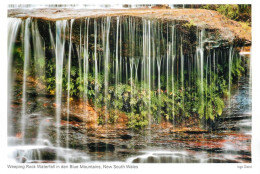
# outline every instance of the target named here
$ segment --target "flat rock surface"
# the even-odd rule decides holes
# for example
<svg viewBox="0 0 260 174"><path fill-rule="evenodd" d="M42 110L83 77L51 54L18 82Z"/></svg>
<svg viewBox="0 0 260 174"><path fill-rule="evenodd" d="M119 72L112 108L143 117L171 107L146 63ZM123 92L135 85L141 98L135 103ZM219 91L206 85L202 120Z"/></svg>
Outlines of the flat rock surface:
<svg viewBox="0 0 260 174"><path fill-rule="evenodd" d="M54 21L58 20L67 19L76 19L89 17L94 18L109 16L113 17L116 16L128 16L139 17L147 19L155 19L169 21L177 20L178 21L185 21L190 22L190 24L194 25L200 28L215 29L219 30L221 35L223 39L227 40L240 39L248 41L246 42L251 42L251 27L246 26L238 22L229 19L215 11L208 10L202 9L152 9L148 8L132 9L104 9L100 10L94 9L90 9L56 8L37 8L33 9L8 9L8 17L17 18L28 18L28 17Z"/></svg>

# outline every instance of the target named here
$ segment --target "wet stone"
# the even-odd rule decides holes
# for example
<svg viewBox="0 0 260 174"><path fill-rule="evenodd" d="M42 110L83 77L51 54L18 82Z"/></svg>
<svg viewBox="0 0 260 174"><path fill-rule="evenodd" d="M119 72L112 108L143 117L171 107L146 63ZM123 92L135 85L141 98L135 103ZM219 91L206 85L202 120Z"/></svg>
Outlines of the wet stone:
<svg viewBox="0 0 260 174"><path fill-rule="evenodd" d="M223 153L223 149L219 148L210 148L212 149L208 149L207 152L210 153Z"/></svg>
<svg viewBox="0 0 260 174"><path fill-rule="evenodd" d="M123 149L127 149L128 148L127 145L121 145L120 148Z"/></svg>
<svg viewBox="0 0 260 174"><path fill-rule="evenodd" d="M237 153L243 155L251 156L251 152L242 150L241 150Z"/></svg>
<svg viewBox="0 0 260 174"><path fill-rule="evenodd" d="M134 149L143 149L147 146L144 145L141 145L140 143L140 145L138 144L134 146Z"/></svg>
<svg viewBox="0 0 260 174"><path fill-rule="evenodd" d="M132 163L140 163L141 161L141 159L139 158L137 158L133 160Z"/></svg>
<svg viewBox="0 0 260 174"><path fill-rule="evenodd" d="M239 131L241 129L238 127L232 127L231 130L234 131Z"/></svg>
<svg viewBox="0 0 260 174"><path fill-rule="evenodd" d="M247 162L251 163L251 157L241 157L236 159L240 159Z"/></svg>
<svg viewBox="0 0 260 174"><path fill-rule="evenodd" d="M237 163L239 162L235 160L223 159L210 159L206 162L211 163Z"/></svg>
<svg viewBox="0 0 260 174"><path fill-rule="evenodd" d="M56 155L57 155L55 150L54 149L46 148L41 150L40 151L42 160L51 160L52 161L56 159Z"/></svg>
<svg viewBox="0 0 260 174"><path fill-rule="evenodd" d="M127 134L123 135L121 135L120 138L124 140L127 140L132 139L132 136Z"/></svg>
<svg viewBox="0 0 260 174"><path fill-rule="evenodd" d="M29 118L38 118L42 116L41 114L33 113L35 114L31 114L30 113Z"/></svg>
<svg viewBox="0 0 260 174"><path fill-rule="evenodd" d="M90 152L111 152L115 151L115 146L111 144L107 144L102 142L97 142L99 143L91 143L87 144L88 147Z"/></svg>

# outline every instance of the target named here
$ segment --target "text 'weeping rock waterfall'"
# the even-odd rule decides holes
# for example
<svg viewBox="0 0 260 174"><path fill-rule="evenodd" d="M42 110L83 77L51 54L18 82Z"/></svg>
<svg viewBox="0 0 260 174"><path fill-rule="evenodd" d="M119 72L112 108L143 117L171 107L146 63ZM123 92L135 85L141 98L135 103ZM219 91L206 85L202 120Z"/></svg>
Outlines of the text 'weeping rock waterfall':
<svg viewBox="0 0 260 174"><path fill-rule="evenodd" d="M92 160L118 161L137 162L216 162L219 157L212 155L220 147L219 142L223 142L218 131L239 131L234 125L234 120L250 120L251 107L244 103L243 111L239 110L239 117L234 118L234 107L240 104L237 99L243 95L250 96L250 84L246 89L239 86L250 78L250 64L249 57L239 54L243 44L221 38L216 30L199 27L181 20L168 20L126 15L103 15L92 17L50 20L30 17L25 19L9 18L8 27L8 140L10 148L11 158L19 162L88 162ZM181 151L186 148L196 150L198 143L195 139L206 139L210 141L203 144L201 150L206 157L204 161ZM161 147L167 146L175 152L149 152L145 154L142 150L154 150L156 146ZM181 140L186 136L193 135L194 139L189 143ZM246 154L251 153L244 149L237 152L231 154ZM229 148L223 148L220 153L232 153ZM134 149L141 149L136 157L132 156ZM230 162L230 159L224 159L219 162ZM247 123L242 122L248 132ZM173 140L181 139L179 144ZM238 162L247 162L243 158ZM239 93L240 88L246 93ZM224 147L235 147L229 144ZM100 155L94 154L101 151ZM224 130L224 124L228 125Z"/></svg>

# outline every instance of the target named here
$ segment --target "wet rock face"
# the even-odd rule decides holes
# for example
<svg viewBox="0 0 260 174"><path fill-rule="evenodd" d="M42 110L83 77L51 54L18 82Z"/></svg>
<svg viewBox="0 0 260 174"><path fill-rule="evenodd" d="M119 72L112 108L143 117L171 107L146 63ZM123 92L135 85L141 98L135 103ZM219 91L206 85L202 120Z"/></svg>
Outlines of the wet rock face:
<svg viewBox="0 0 260 174"><path fill-rule="evenodd" d="M88 146L90 152L111 152L115 151L115 146L111 144L107 144L102 142L97 142L99 143L89 143Z"/></svg>
<svg viewBox="0 0 260 174"><path fill-rule="evenodd" d="M62 147L66 147L67 135L67 123L68 123L69 135L68 141L70 149L75 149L81 152L88 152L94 156L93 160L106 160L106 152L111 156L111 160L116 160L126 161L127 158L140 155L141 152L149 147L169 149L174 150L183 149L187 149L194 152L201 153L206 152L204 153L210 154L204 162L224 163L245 162L251 162L251 153L250 151L251 135L243 135L240 131L251 130L251 125L245 125L239 129L237 129L240 123L244 123L245 120L250 124L249 115L242 115L239 110L228 119L220 119L219 126L217 127L226 128L208 132L198 131L191 131L173 132L169 130L171 128L164 128L158 127L151 130L150 142L148 141L149 135L145 129L146 133L138 132L131 132L131 130L123 129L118 129L112 126L107 128L104 126L100 126L96 129L87 129L84 122L63 122L60 130L61 132L60 144ZM34 113L28 116L28 121L29 128L33 129L37 122L43 119L43 122L42 123L46 124L46 134L48 134L48 138L51 139L54 146L56 142L56 133L55 126L48 126L51 125L55 125L55 119L44 119L47 110L42 115ZM158 157L148 156L146 161L150 163L165 162L183 162L184 160L189 161L198 162L198 159L186 157L178 158L173 158L166 155ZM47 148L40 151L42 160L51 162L56 160L57 155L55 149ZM18 156L16 157L17 162L30 162L28 157ZM235 160L218 158L220 156L226 155L225 154L232 156ZM136 157L134 161L130 162L140 163L143 162L143 158ZM240 94L233 97L240 99L241 92L245 99L245 95L242 93L244 88L240 88ZM102 155L98 157L95 156L97 152ZM20 142L15 142L12 144L17 144ZM36 155L35 159L39 158ZM227 149L227 147L231 148L233 149Z"/></svg>
<svg viewBox="0 0 260 174"><path fill-rule="evenodd" d="M201 161L198 159L194 159L190 157L187 157L186 159L182 157L175 157L169 156L165 155L167 156L160 156L158 157L150 156L144 159L138 158L135 159L131 162L136 163L198 163Z"/></svg>
<svg viewBox="0 0 260 174"><path fill-rule="evenodd" d="M46 148L41 150L40 149L41 158L45 160L47 160L54 161L55 160L57 155L55 150L54 149Z"/></svg>
<svg viewBox="0 0 260 174"><path fill-rule="evenodd" d="M71 114L68 116L69 120L67 120L67 115L64 111L64 113L61 118L64 120L68 121L83 122L84 118L83 116L76 114L78 115L74 114Z"/></svg>
<svg viewBox="0 0 260 174"><path fill-rule="evenodd" d="M228 19L218 13L219 12L209 10L201 9L168 9L168 5L158 5L151 9L147 8L137 9L119 9L97 10L75 9L63 9L61 10L56 8L34 9L8 9L8 17L25 18L29 17L44 20L48 27L48 21L55 21L65 19L72 19L95 18L100 18L108 16L115 17L120 16L122 17L127 16L139 18L154 19L165 21L175 21L179 22L184 21L189 23L197 27L207 29L213 29L220 32L219 34L223 40L228 40L230 41L236 38L240 40L244 40L251 41L251 28L245 28L239 23Z"/></svg>
<svg viewBox="0 0 260 174"><path fill-rule="evenodd" d="M162 36L166 37L168 29L166 27L174 24L179 32L177 35L181 35L181 37L186 37L185 42L183 42L183 50L184 54L188 54L192 52L190 48L195 49L197 42L196 44L197 35L196 30L205 30L207 40L203 40L209 49L212 47L227 46L234 42L237 44L243 44L242 40L247 40L250 42L249 36L246 36L247 39L241 38L225 27L221 28L214 28L214 26L207 25L207 23L203 22L199 25L194 24L192 20L183 20L178 17L170 19L158 18L160 19L147 17L126 15L120 16L115 15L110 17L111 31L108 37L112 37L116 35L116 28L117 18L120 17L121 22L122 33L128 32L128 30L124 29L124 25L128 24L129 21L135 21L135 32L139 34L136 35L141 35L143 31L142 30L143 20L147 20L152 21L151 27L154 28L158 27L160 24L162 27ZM80 29L84 26L84 22L87 18L89 21L89 26L94 25L94 20L97 21L97 25L98 29L102 24L102 21L106 20L108 16L100 16L90 17L86 16L85 18L70 18L74 20L73 25L72 39L75 44L80 44L81 37ZM51 40L49 34L49 30L55 31L56 21L51 21L40 18L32 19L37 21L39 27L40 25L39 31L46 43L50 43ZM128 48L132 47L127 37L122 42L122 55L125 57L132 56L133 53ZM89 27L89 50L94 51L94 27ZM98 42L96 46L97 51L103 51L106 49ZM137 44L134 49L135 49L134 56L143 56L138 49ZM111 50L115 48L114 40L110 40L109 46ZM161 53L162 55L166 53L166 51L161 49ZM69 36L65 36L65 40L69 40ZM225 31L221 32L222 29L225 29ZM152 25L154 22L155 26Z"/></svg>
<svg viewBox="0 0 260 174"><path fill-rule="evenodd" d="M88 142L88 138L86 134L85 133L86 130L84 129L82 125L80 125L77 127L73 125L68 123L68 125L66 124L62 125L60 131L60 145L61 147L65 147L68 145L69 148L81 150L86 150L87 148L86 143ZM49 134L51 141L55 146L56 144L56 131L55 129L51 129L50 131L49 129Z"/></svg>
<svg viewBox="0 0 260 174"><path fill-rule="evenodd" d="M126 140L132 139L132 136L130 135L124 134L126 135L121 135L121 137L120 135L121 139Z"/></svg>
<svg viewBox="0 0 260 174"><path fill-rule="evenodd" d="M15 158L16 161L20 163L25 163L34 161L39 160L52 161L56 160L57 156L57 153L55 149L46 147L47 148L24 149L17 149L17 150L13 152L16 157Z"/></svg>

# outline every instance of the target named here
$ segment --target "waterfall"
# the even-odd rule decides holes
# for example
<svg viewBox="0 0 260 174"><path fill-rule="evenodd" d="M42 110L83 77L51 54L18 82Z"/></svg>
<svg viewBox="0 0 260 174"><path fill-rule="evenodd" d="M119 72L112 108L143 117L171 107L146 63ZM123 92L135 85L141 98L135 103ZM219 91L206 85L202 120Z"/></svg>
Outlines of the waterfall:
<svg viewBox="0 0 260 174"><path fill-rule="evenodd" d="M231 106L231 83L232 85L231 78L232 78L231 75L232 68L233 54L233 47L232 45L229 49L229 53L228 58L229 56L228 63L228 94L229 92L228 97L228 107L230 110Z"/></svg>
<svg viewBox="0 0 260 174"><path fill-rule="evenodd" d="M204 45L203 39L205 30L202 30L200 34L199 48L200 58L200 77L201 89L202 101L203 101L202 105L204 105L204 96L203 94L204 90L204 86L203 82L204 84L203 80L204 76L203 70L204 71L203 69L204 65L203 66L204 60L204 48L202 47L204 47L203 43Z"/></svg>
<svg viewBox="0 0 260 174"><path fill-rule="evenodd" d="M158 112L159 116L159 123L161 120L161 113L160 115L161 109L161 65L163 57L163 55L161 55L161 51L160 49L161 45L160 41L162 32L160 26L161 28L161 24L158 23L157 25L158 28L156 32L157 36L154 37L157 37L158 41L156 42L159 42L157 46L157 53L156 57L157 63L158 81L158 86L157 90L158 94L159 106Z"/></svg>
<svg viewBox="0 0 260 174"><path fill-rule="evenodd" d="M39 82L44 83L42 82L45 76L45 52L43 48L45 47L43 38L42 37L39 32L37 20L34 20L32 23L32 37L33 41L34 59L35 66L36 78ZM38 89L37 93L41 92Z"/></svg>
<svg viewBox="0 0 260 174"><path fill-rule="evenodd" d="M184 82L184 59L183 48L182 37L181 39L181 49L180 47L181 51L180 49L181 54L180 52L181 56L181 84L182 98L182 103L183 111L185 110L184 107L184 95L185 91ZM183 117L185 117L185 114L183 114Z"/></svg>
<svg viewBox="0 0 260 174"><path fill-rule="evenodd" d="M55 93L57 145L59 146L60 136L60 125L63 90L62 84L65 76L67 77L67 92L66 96L67 108L67 120L69 122L70 109L71 85L70 87L71 75L71 67L75 56L78 59L76 65L74 62L73 66L78 66L76 72L78 74L76 94L83 98L84 108L88 105L89 100L88 96L89 76L93 74L94 79L94 97L92 101L95 111L99 112L97 105L102 105L103 101L105 123L107 124L111 109L111 100L120 100L118 93L118 89L121 84L130 85L129 98L131 110L135 110L139 114L143 112L130 103L134 101L142 89L147 96L143 96L144 101L139 101L148 113L143 113L143 119L147 119L148 127L150 130L151 125L156 122L166 121L171 119L174 124L176 114L180 111L182 116L186 116L186 100L185 96L188 88L195 88L199 95L198 99L200 103L198 110L200 117L204 117L205 107L205 95L209 94L206 88L212 82L213 74L218 73L217 68L217 55L224 55L224 51L219 51L215 48L209 55L205 52L206 34L204 29L198 29L196 35L197 39L196 46L194 53L188 55L185 43L186 36L179 34L174 22L169 22L163 23L146 19L137 19L130 17L105 17L103 18L89 18L77 20L71 19L69 26L67 20L56 21L55 26L55 41L54 39L51 25L49 22L49 39L51 48L54 48L56 60L55 83ZM22 115L26 115L26 73L30 59L30 44L29 40L32 36L33 50L33 54L35 65L35 77L39 80L46 75L45 68L45 41L40 33L37 19L32 22L28 18L24 26L24 54L25 56L23 76L23 110ZM228 89L229 93L231 89L231 73L233 51L230 46L228 75L229 79ZM25 130L25 116L23 116L22 127L23 133ZM171 104L165 103L166 99L171 98ZM78 30L74 32L73 26L75 22ZM72 52L74 44L78 55ZM68 57L67 66L63 65L66 57ZM88 111L84 109L85 115L84 122L87 117ZM63 68L67 67L67 72L63 75ZM67 135L66 145L68 148L69 140ZM109 91L112 84L114 86L113 91ZM67 134L69 127L69 123L67 122ZM12 48L9 48L9 57ZM164 114L160 113L167 108ZM12 33L16 30L14 25ZM80 37L74 37L75 33ZM157 100L151 100L154 96ZM109 75L114 72L114 76ZM18 21L15 25L19 25Z"/></svg>
<svg viewBox="0 0 260 174"><path fill-rule="evenodd" d="M198 44L196 54L197 52L197 58L198 66L197 66L199 78L200 84L200 115L201 119L204 115L204 83L204 51L204 40L205 30L202 30L197 33L198 37Z"/></svg>
<svg viewBox="0 0 260 174"><path fill-rule="evenodd" d="M95 109L97 112L97 100L99 93L99 88L98 84L99 86L98 79L98 64L97 49L97 22L95 18L94 23L94 63L95 79ZM97 116L96 114L95 116Z"/></svg>
<svg viewBox="0 0 260 174"><path fill-rule="evenodd" d="M175 25L172 26L172 31L171 35L172 39L172 46L171 44L172 52L171 54L172 58L171 69L172 75L171 73L172 79L171 78L172 82L172 97L173 107L172 114L173 120L173 124L174 126L174 122L175 116L174 111L175 101L174 103L175 98L174 97L175 93L174 90L175 92L174 85L174 63L176 55L176 46L175 41L176 43L175 32Z"/></svg>
<svg viewBox="0 0 260 174"><path fill-rule="evenodd" d="M56 96L56 100L55 98L56 106L56 141L57 147L60 147L60 120L61 116L62 92L62 88L63 68L63 64L65 53L65 40L67 21L65 20L61 21L56 21L56 47L55 51L56 55L56 92L55 90ZM57 153L59 152L58 150Z"/></svg>
<svg viewBox="0 0 260 174"><path fill-rule="evenodd" d="M104 113L105 115L106 131L106 135L108 138L108 127L107 129L108 119L109 110L108 106L109 108L108 88L110 83L109 82L109 77L110 69L109 71L110 54L109 42L110 24L110 17L107 17L104 22L104 28L102 35L104 35L103 38L105 38L104 44L105 42L104 49L105 47L104 53L105 51L104 60L105 58L104 65L104 86L105 90L104 93L105 99L104 97L105 105L105 109ZM107 153L106 155L106 160L107 158ZM107 150L107 145L106 148Z"/></svg>
<svg viewBox="0 0 260 174"><path fill-rule="evenodd" d="M236 57L236 47L226 43L217 44L210 39L214 38L211 31L198 27L194 32L181 22L163 19L155 20L144 17L120 16L97 16L84 18L42 22L40 19L29 18L25 19L10 19L8 25L8 70L9 76L8 103L9 107L8 114L10 124L18 120L19 125L12 129L10 135L15 135L24 147L29 145L38 147L20 154L36 160L44 160L41 148L55 149L55 161L71 162L71 151L79 138L83 146L77 147L87 151L93 143L95 153L99 151L104 144L105 152L109 151L112 143L112 150L117 144L111 140L113 136L117 137L123 134L131 140L127 142L123 137L119 144L124 142L127 149L134 147L138 141L143 141L150 146L157 138L152 134L160 128L162 133L169 132L169 137L188 129L192 126L206 132L210 129L210 123L214 123L215 119L220 117L224 108L224 102L228 93L227 106L231 108L231 94L237 73L233 71L236 59L242 59ZM137 131L143 129L143 138L134 137ZM109 160L109 153L101 155L103 159ZM18 102L12 109L11 104L16 97ZM19 116L13 115L12 111L16 111L17 106ZM22 73L15 76L14 70ZM17 93L12 92L12 88L17 88ZM93 155L97 160L101 157ZM100 132L100 137L95 134ZM73 137L75 133L78 137Z"/></svg>
<svg viewBox="0 0 260 174"><path fill-rule="evenodd" d="M24 60L23 77L23 84L22 101L22 108L21 115L22 113L21 124L21 130L22 140L22 144L25 144L26 137L25 136L26 132L26 128L27 108L27 95L26 97L27 87L26 83L27 81L27 73L29 73L29 68L30 50L30 28L29 28L31 23L31 19L29 17L27 20L26 18L24 29L25 27L24 36Z"/></svg>
<svg viewBox="0 0 260 174"><path fill-rule="evenodd" d="M109 78L109 66L110 58L109 41L110 24L110 17L108 17L107 17L105 22L104 20L104 30L102 34L105 39L105 46L104 44L105 51L104 60L105 58L104 65L104 84L105 90L104 94L105 98L105 115L108 115L108 94ZM107 116L106 118L106 124L107 122Z"/></svg>
<svg viewBox="0 0 260 174"><path fill-rule="evenodd" d="M150 132L152 120L151 117L151 91L150 93L151 89L151 22L149 19L148 24L148 65L147 63L148 69L148 101L149 99L148 104L148 117L149 115L148 122L149 130Z"/></svg>
<svg viewBox="0 0 260 174"><path fill-rule="evenodd" d="M8 46L8 64L10 64L11 59L12 61L12 56L13 46L17 36L17 33L21 24L22 20L21 19L13 18L8 18L8 44L7 42Z"/></svg>
<svg viewBox="0 0 260 174"><path fill-rule="evenodd" d="M117 17L116 32L116 44L115 42L116 48L116 54L115 52L116 56L115 54L116 57L115 58L116 64L115 67L116 65L115 70L115 92L116 94L118 90L117 89L118 83L119 85L120 76L119 61L119 29L120 17ZM121 38L121 35L120 36Z"/></svg>
<svg viewBox="0 0 260 174"><path fill-rule="evenodd" d="M83 72L84 90L83 89L84 94L83 99L84 97L84 109L85 107L84 112L86 116L88 113L86 107L88 104L88 95L87 97L88 91L88 79L89 65L89 61L88 63L89 57L89 18L86 18L84 24L84 50L83 69L84 72ZM85 119L84 117L84 121L86 121Z"/></svg>
<svg viewBox="0 0 260 174"><path fill-rule="evenodd" d="M12 87L13 79L12 67L13 61L13 51L17 35L18 32L22 21L21 19L12 18L8 18L8 51L7 49L8 55L8 93L7 97L8 97L8 119L8 125L10 125L8 128L8 135L13 135L14 131L11 125L12 117L11 107L11 103L13 99L13 91Z"/></svg>
<svg viewBox="0 0 260 174"><path fill-rule="evenodd" d="M68 78L67 95L67 121L69 122L70 106L70 79L71 73L70 75L71 67L71 59L72 43L72 39L71 41L72 37L73 25L74 20L71 20L70 23L69 41L69 47L68 64L68 70L67 75L68 73ZM67 122L67 134L66 143L66 147L69 148L69 125Z"/></svg>

